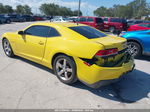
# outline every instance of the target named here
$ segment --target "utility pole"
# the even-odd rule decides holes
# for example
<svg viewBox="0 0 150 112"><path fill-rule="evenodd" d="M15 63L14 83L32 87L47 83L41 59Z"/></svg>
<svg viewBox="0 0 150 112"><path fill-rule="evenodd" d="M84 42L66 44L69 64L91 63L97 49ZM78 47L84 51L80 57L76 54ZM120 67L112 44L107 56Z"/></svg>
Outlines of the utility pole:
<svg viewBox="0 0 150 112"><path fill-rule="evenodd" d="M80 8L81 0L79 0L78 12L78 17L80 17Z"/></svg>

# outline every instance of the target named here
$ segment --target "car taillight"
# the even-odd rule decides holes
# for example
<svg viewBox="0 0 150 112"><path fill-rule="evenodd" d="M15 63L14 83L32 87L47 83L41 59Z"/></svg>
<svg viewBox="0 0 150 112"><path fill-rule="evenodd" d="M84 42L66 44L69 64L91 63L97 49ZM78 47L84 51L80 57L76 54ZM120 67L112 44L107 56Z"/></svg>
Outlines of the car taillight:
<svg viewBox="0 0 150 112"><path fill-rule="evenodd" d="M112 48L114 49L101 50L96 53L96 56L106 56L113 55L118 53L118 49L116 48Z"/></svg>

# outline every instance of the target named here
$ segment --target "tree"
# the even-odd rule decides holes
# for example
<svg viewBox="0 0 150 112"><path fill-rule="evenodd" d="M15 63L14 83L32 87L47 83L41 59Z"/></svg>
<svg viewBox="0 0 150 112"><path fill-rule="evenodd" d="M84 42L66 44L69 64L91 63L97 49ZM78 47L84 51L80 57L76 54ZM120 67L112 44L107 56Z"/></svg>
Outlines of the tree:
<svg viewBox="0 0 150 112"><path fill-rule="evenodd" d="M48 4L44 3L46 4L42 4L39 9L40 9L40 11L44 14L50 16L48 15L53 16L77 16L78 15L78 11L73 11L69 8L60 6L55 4ZM80 10L80 15L82 15L82 13Z"/></svg>
<svg viewBox="0 0 150 112"><path fill-rule="evenodd" d="M0 14L4 13L4 7L2 3L0 3Z"/></svg>
<svg viewBox="0 0 150 112"><path fill-rule="evenodd" d="M16 13L19 14L32 14L31 9L28 5L23 5L25 6L21 5L18 5L16 8Z"/></svg>
<svg viewBox="0 0 150 112"><path fill-rule="evenodd" d="M12 7L8 5L3 5L1 2L0 5L0 14L10 13L14 12L13 11Z"/></svg>
<svg viewBox="0 0 150 112"><path fill-rule="evenodd" d="M76 10L72 12L73 14L71 15L75 16L78 16L78 10ZM80 16L82 16L82 12L81 11L79 12Z"/></svg>
<svg viewBox="0 0 150 112"><path fill-rule="evenodd" d="M45 4L47 3L43 4L40 6L40 11L46 15L51 15L52 16L59 15L59 10L60 12L59 7L60 6L53 4Z"/></svg>
<svg viewBox="0 0 150 112"><path fill-rule="evenodd" d="M109 10L105 7L103 6L98 8L94 11L94 14L97 16L106 16L108 11Z"/></svg>
<svg viewBox="0 0 150 112"><path fill-rule="evenodd" d="M7 5L4 6L5 13L13 13L14 11L11 6Z"/></svg>
<svg viewBox="0 0 150 112"><path fill-rule="evenodd" d="M114 17L129 18L141 18L143 16L148 16L150 12L150 5L145 1L147 0L135 0L131 2L126 5L115 5L111 8L107 8L102 6L102 7L97 8L94 12L95 15L98 16L107 16Z"/></svg>

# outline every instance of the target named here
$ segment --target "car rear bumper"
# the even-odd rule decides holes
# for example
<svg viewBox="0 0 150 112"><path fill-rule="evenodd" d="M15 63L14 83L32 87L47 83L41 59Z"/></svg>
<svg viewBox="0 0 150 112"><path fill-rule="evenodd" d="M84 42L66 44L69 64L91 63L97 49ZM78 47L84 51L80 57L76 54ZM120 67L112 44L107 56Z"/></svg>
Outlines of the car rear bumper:
<svg viewBox="0 0 150 112"><path fill-rule="evenodd" d="M120 80L127 74L133 71L135 66L133 66L133 69L129 71L128 71L125 73L120 75L120 77L115 79L105 80L101 80L95 83L91 84L89 84L85 82L81 81L82 82L88 86L95 89L99 88L99 87L108 85L112 83L118 82Z"/></svg>
<svg viewBox="0 0 150 112"><path fill-rule="evenodd" d="M133 70L135 65L133 60L131 60L127 63L124 64L120 67L101 67L94 64L95 65L89 66L85 65L83 61L79 59L75 61L79 61L77 63L77 75L79 80L89 86L93 88L98 88L98 87L106 85L110 83L114 82L119 79L122 75L127 74L127 73L132 71Z"/></svg>

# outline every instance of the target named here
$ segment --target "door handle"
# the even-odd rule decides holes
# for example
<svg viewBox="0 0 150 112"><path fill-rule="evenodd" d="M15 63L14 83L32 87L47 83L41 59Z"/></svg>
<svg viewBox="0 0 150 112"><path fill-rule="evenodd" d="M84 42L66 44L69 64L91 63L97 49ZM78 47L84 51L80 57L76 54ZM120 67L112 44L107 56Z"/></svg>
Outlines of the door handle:
<svg viewBox="0 0 150 112"><path fill-rule="evenodd" d="M44 45L44 42L40 41L39 43L40 45Z"/></svg>

